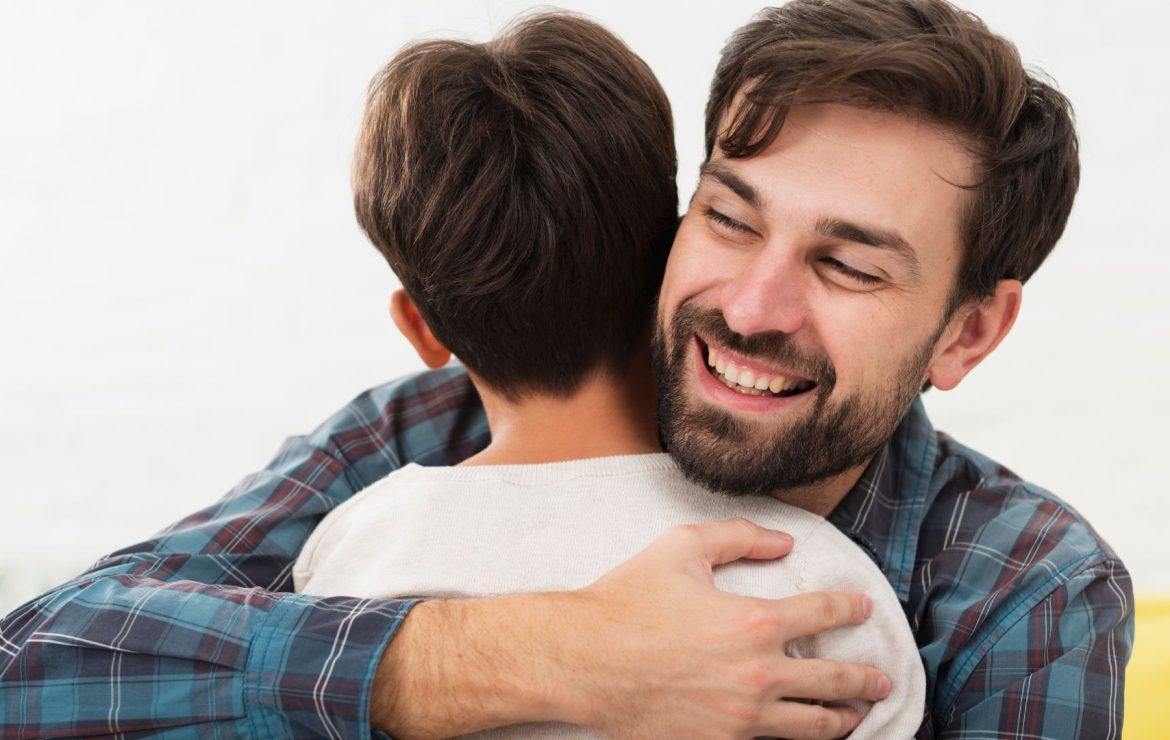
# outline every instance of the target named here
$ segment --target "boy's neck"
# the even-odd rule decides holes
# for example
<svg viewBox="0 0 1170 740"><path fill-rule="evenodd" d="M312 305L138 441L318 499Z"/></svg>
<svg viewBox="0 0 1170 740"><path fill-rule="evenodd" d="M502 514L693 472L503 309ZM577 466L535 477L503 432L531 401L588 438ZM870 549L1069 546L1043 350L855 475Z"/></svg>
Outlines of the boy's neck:
<svg viewBox="0 0 1170 740"><path fill-rule="evenodd" d="M486 411L491 434L491 444L462 465L501 465L546 463L607 456L661 452L655 415L655 394L649 363L639 357L625 374L618 376L605 372L592 373L576 392L564 399L546 395L527 397L517 402L507 401L473 377Z"/></svg>

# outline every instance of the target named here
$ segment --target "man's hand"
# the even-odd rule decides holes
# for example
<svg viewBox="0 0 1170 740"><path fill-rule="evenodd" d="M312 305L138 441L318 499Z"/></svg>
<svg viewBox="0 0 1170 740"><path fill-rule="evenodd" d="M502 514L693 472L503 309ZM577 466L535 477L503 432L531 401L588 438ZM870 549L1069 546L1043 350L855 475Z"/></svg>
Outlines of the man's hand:
<svg viewBox="0 0 1170 740"><path fill-rule="evenodd" d="M814 593L776 601L725 593L714 588L712 567L744 558L775 559L791 551L792 539L741 519L672 528L651 545L586 588L577 591L427 603L416 606L385 653L376 682L372 722L399 737L446 736L520 722L558 720L591 727L612 738L747 738L758 736L829 739L847 734L859 721L853 710L802 703L793 699L877 701L889 692L889 680L874 668L786 656L787 641L865 620L873 607L863 594Z"/></svg>
<svg viewBox="0 0 1170 740"><path fill-rule="evenodd" d="M790 699L842 700L853 699L877 700L889 693L888 679L876 669L828 661L792 659L785 655L785 645L792 639L863 621L873 608L867 596L843 593L811 593L777 601L734 595L714 589L712 567L744 558L771 559L789 553L793 540L739 518L722 522L673 528L633 558L578 593L594 630L579 637L589 638L578 669L582 675L596 676L586 694L591 701L581 721L609 736L622 738L663 737L742 738L779 735L790 738L832 738L847 734L859 721L853 709L815 706Z"/></svg>

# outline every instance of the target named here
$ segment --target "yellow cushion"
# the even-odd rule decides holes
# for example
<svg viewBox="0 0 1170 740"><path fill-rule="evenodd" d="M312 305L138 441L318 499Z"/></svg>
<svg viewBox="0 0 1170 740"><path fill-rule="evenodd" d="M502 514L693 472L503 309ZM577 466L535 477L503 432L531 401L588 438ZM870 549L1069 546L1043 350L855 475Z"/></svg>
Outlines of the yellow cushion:
<svg viewBox="0 0 1170 740"><path fill-rule="evenodd" d="M1170 737L1170 597L1143 597L1136 600L1136 625L1134 650L1126 675L1125 713L1123 728L1123 740L1161 740Z"/></svg>

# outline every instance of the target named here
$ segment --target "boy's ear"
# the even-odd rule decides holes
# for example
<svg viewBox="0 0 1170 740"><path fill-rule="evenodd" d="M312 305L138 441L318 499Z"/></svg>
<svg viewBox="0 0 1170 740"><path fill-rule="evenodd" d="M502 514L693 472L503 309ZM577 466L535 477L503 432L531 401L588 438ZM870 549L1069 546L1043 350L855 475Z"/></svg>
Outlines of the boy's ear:
<svg viewBox="0 0 1170 740"><path fill-rule="evenodd" d="M432 333L420 313L417 307L404 290L400 289L391 294L390 311L393 320L398 329L411 344L424 363L432 369L439 368L447 364L453 354Z"/></svg>
<svg viewBox="0 0 1170 740"><path fill-rule="evenodd" d="M959 308L935 350L935 357L929 368L928 375L931 385L942 390L949 390L957 386L966 374L994 350L1011 329L1017 316L1022 297L1022 284L1016 280L1002 280L997 283L995 293L973 307Z"/></svg>

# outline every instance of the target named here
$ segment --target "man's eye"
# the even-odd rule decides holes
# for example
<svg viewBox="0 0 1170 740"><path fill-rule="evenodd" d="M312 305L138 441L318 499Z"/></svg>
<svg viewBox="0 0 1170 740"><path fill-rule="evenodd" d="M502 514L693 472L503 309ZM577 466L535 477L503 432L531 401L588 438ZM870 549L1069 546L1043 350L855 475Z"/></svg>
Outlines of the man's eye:
<svg viewBox="0 0 1170 740"><path fill-rule="evenodd" d="M704 215L712 221L722 226L732 230L744 233L752 233L751 229L742 223L735 220L707 206L704 211Z"/></svg>
<svg viewBox="0 0 1170 740"><path fill-rule="evenodd" d="M836 259L831 257L826 257L821 260L840 274L858 282L871 285L876 284L881 282L881 278L855 269Z"/></svg>

